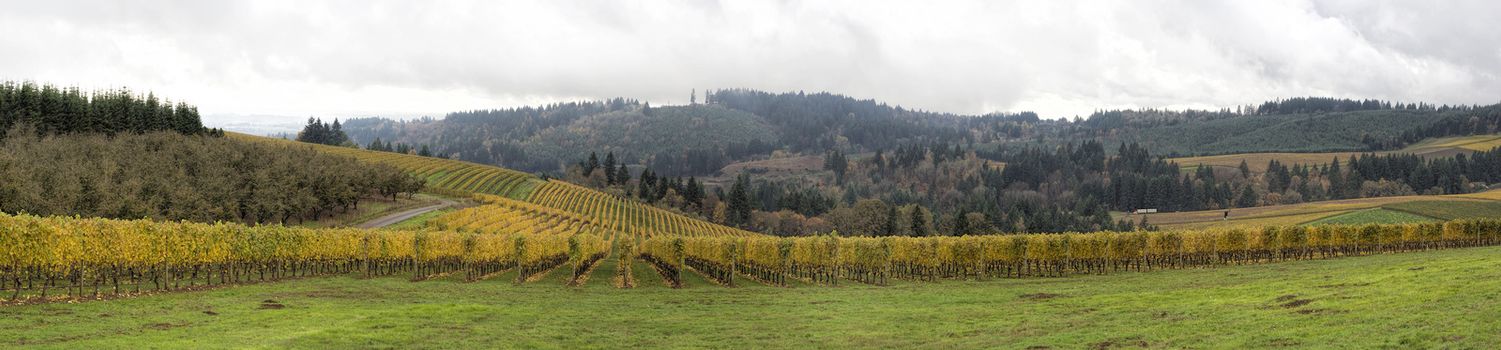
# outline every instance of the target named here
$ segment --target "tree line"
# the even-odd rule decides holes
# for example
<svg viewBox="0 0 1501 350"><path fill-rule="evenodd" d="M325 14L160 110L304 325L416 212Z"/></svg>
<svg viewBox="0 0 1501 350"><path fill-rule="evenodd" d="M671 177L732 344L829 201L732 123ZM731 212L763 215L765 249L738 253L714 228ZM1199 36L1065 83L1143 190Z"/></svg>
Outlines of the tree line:
<svg viewBox="0 0 1501 350"><path fill-rule="evenodd" d="M296 141L310 143L337 146L355 146L344 132L339 120L335 119L331 124L323 122L320 118L314 118L310 117L305 126L296 136Z"/></svg>
<svg viewBox="0 0 1501 350"><path fill-rule="evenodd" d="M0 83L0 130L8 130L17 125L25 125L40 134L75 133L142 133L154 131L172 131L183 134L215 133L222 134L222 130L205 130L196 107L182 102L173 102L160 99L151 93L141 96L126 88L85 92L76 87L65 87L29 82L7 82Z"/></svg>

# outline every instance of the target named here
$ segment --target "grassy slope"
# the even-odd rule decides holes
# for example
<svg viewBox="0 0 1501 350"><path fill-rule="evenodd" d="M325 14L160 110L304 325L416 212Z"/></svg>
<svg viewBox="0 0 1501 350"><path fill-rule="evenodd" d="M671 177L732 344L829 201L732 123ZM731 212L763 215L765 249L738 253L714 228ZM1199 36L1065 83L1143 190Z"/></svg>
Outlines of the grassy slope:
<svg viewBox="0 0 1501 350"><path fill-rule="evenodd" d="M1430 217L1402 211L1393 210L1382 208L1377 208L1350 212L1343 214L1327 217L1306 223L1311 225L1367 224L1376 223L1386 224L1420 222L1437 221Z"/></svg>
<svg viewBox="0 0 1501 350"><path fill-rule="evenodd" d="M400 196L397 200L393 201L388 198L371 198L361 201L359 208L348 212L327 216L320 220L304 222L300 226L319 228L324 227L338 227L353 226L388 215L411 209L423 207L440 203L439 199L435 196L426 194L419 194L408 200L405 196Z"/></svg>
<svg viewBox="0 0 1501 350"><path fill-rule="evenodd" d="M1413 202L1398 203L1385 206L1385 208L1444 220L1497 217L1497 213L1501 213L1501 202L1477 202L1455 201L1415 201Z"/></svg>
<svg viewBox="0 0 1501 350"><path fill-rule="evenodd" d="M419 229L427 227L428 222L435 218L455 211L455 209L450 208L446 208L428 212L408 219L386 227L389 229Z"/></svg>
<svg viewBox="0 0 1501 350"><path fill-rule="evenodd" d="M753 285L729 289L693 282L683 291L664 288L644 264L637 264L638 289L614 290L608 284L614 264L597 269L583 288L563 288L562 269L535 283L515 286L506 274L476 284L442 280L412 283L396 277L365 280L342 277L322 278L185 293L173 293L106 302L0 307L0 344L68 348L126 348L149 344L163 347L424 348L604 348L677 347L817 348L838 347L929 348L1082 348L1106 345L1166 348L1269 348L1273 347L1420 348L1436 347L1485 348L1501 342L1501 281L1501 246L1276 264L1064 278L859 286L778 289ZM267 299L286 305L284 310L257 309Z"/></svg>
<svg viewBox="0 0 1501 350"><path fill-rule="evenodd" d="M1235 168L1244 160L1253 173L1264 172L1269 161L1276 160L1287 165L1298 164L1325 164L1337 157L1342 162L1352 155L1364 154L1369 152L1324 152L1320 153L1246 153L1208 156L1175 158L1169 159L1190 170L1200 164L1207 166L1227 168ZM1455 153L1488 150L1501 144L1501 135L1478 135L1430 139L1399 150L1377 153L1407 153L1436 156L1451 156Z"/></svg>
<svg viewBox="0 0 1501 350"><path fill-rule="evenodd" d="M1472 136L1464 136L1432 139L1421 142L1405 148L1414 153L1424 153L1449 149L1461 149L1473 151L1480 151L1489 150L1501 145L1501 135L1476 135Z"/></svg>
<svg viewBox="0 0 1501 350"><path fill-rule="evenodd" d="M1429 205L1441 208L1454 205L1466 206L1462 218L1501 218L1501 190L1480 193L1434 196L1410 196L1366 198L1247 208L1230 209L1230 220L1222 220L1224 210L1212 210L1150 214L1149 223L1166 228L1201 228L1227 225L1238 226L1291 225L1308 223L1321 219L1368 209L1384 208L1432 217L1445 217L1452 214L1432 213L1394 206L1412 202L1437 202Z"/></svg>

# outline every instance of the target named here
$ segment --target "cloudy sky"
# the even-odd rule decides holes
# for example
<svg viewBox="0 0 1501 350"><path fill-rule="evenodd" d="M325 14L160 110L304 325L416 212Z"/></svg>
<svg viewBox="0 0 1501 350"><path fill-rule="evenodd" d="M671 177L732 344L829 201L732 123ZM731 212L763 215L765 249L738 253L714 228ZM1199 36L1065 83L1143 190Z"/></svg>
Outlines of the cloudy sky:
<svg viewBox="0 0 1501 350"><path fill-rule="evenodd" d="M1501 7L1497 1L890 1L174 1L6 1L0 20L0 79L41 81L88 87L129 86L197 104L212 123L294 121L311 116L440 116L447 111L623 96L661 104L686 103L691 89L741 87L773 91L829 91L921 109L961 113L1032 110L1050 118L1078 115L1102 108L1203 108L1241 105L1281 97L1310 95L1472 104L1501 102L1501 32L1493 22Z"/></svg>

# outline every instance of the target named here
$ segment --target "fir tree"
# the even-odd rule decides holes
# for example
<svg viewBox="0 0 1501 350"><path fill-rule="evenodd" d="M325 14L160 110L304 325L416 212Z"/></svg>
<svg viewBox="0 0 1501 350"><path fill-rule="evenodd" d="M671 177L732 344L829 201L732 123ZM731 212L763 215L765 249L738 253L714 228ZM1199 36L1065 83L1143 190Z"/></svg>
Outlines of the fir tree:
<svg viewBox="0 0 1501 350"><path fill-rule="evenodd" d="M914 236L927 236L927 231L926 216L924 215L922 207L914 205L912 211L910 219L911 223L911 234Z"/></svg>
<svg viewBox="0 0 1501 350"><path fill-rule="evenodd" d="M605 160L602 165L606 176L607 184L612 185L616 184L616 173L611 170L615 170L616 160L613 152L608 152Z"/></svg>

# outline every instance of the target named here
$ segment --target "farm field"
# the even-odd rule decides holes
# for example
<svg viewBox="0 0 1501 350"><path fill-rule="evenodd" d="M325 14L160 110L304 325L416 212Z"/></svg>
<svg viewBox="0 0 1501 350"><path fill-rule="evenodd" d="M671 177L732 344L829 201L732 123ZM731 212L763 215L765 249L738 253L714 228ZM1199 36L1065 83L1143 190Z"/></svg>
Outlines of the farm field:
<svg viewBox="0 0 1501 350"><path fill-rule="evenodd" d="M834 288L717 287L697 278L685 279L685 289L674 290L644 278L635 289L619 290L609 285L613 262L607 259L584 286L564 289L560 270L535 283L514 286L505 275L471 284L450 278L413 283L398 277L378 278L324 277L186 293L171 293L103 302L28 305L0 308L0 344L18 348L119 348L147 344L164 347L387 348L531 348L714 347L728 344L750 348L1086 348L1135 347L1162 348L1486 348L1501 341L1501 303L1501 263L1499 246L1244 266L1076 277L972 282L902 283L883 288L855 284ZM638 263L637 278L652 277L649 267Z"/></svg>
<svg viewBox="0 0 1501 350"><path fill-rule="evenodd" d="M1501 214L1501 202L1444 201L1416 201L1388 205L1384 208L1411 213L1441 220L1450 220L1487 217L1494 217Z"/></svg>
<svg viewBox="0 0 1501 350"><path fill-rule="evenodd" d="M1327 163L1336 158L1344 161L1353 155L1359 155L1373 152L1335 152L1313 153L1249 153L1191 157L1172 158L1168 159L1187 169L1191 169L1201 164L1206 166L1222 168L1237 168L1241 162L1245 161L1252 172L1260 173L1265 171L1269 161L1276 160L1285 165ZM1476 135L1472 136L1451 137L1431 139L1411 145L1400 150L1374 153L1383 154L1392 154L1411 153L1426 156L1451 156L1457 153L1489 150L1501 145L1501 135Z"/></svg>
<svg viewBox="0 0 1501 350"><path fill-rule="evenodd" d="M1438 219L1449 217L1458 218L1501 218L1501 201L1496 200L1501 191L1493 191L1477 193L1452 195L1382 197L1340 200L1284 205L1231 209L1229 220L1223 220L1224 210L1214 210L1183 212L1171 212L1150 214L1148 221L1163 228L1190 229L1235 226L1247 227L1273 225L1293 225L1309 223L1322 219L1374 208L1385 208ZM1139 220L1139 216L1132 219Z"/></svg>
<svg viewBox="0 0 1501 350"><path fill-rule="evenodd" d="M1469 136L1452 137L1429 139L1406 147L1402 152L1423 154L1447 151L1459 149L1473 151L1483 151L1492 149L1501 145L1501 135L1473 135Z"/></svg>
<svg viewBox="0 0 1501 350"><path fill-rule="evenodd" d="M822 156L800 156L731 163L725 166L720 171L721 173L731 177L743 171L750 171L756 173L772 174L783 173L798 173L822 170L824 160Z"/></svg>
<svg viewBox="0 0 1501 350"><path fill-rule="evenodd" d="M1306 223L1306 225L1344 225L1373 223L1392 224L1399 223L1422 222L1435 221L1435 219L1430 217L1407 212L1394 210L1383 208L1360 210L1323 218Z"/></svg>

